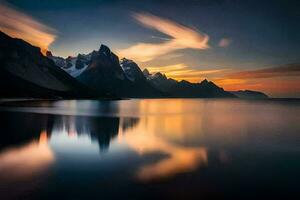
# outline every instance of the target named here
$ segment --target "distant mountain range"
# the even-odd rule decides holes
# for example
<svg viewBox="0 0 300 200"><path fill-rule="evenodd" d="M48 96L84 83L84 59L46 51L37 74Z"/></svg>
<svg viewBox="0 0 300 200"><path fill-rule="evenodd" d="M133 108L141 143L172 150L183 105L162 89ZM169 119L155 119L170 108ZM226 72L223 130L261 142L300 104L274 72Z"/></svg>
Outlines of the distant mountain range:
<svg viewBox="0 0 300 200"><path fill-rule="evenodd" d="M230 93L231 93L238 97L238 98L249 99L265 99L270 98L267 95L261 92L248 90L241 90L237 91L230 91Z"/></svg>
<svg viewBox="0 0 300 200"><path fill-rule="evenodd" d="M159 72L154 74L150 74L148 70L146 68L143 72L147 79L155 88L159 89L170 96L171 97L192 98L221 97L234 97L236 96L228 92L224 91L224 89L219 87L212 82L207 80L206 79L199 83L191 83L185 80L179 81L173 80L175 79L168 78L163 74Z"/></svg>
<svg viewBox="0 0 300 200"><path fill-rule="evenodd" d="M42 55L39 48L31 45L23 40L12 38L0 31L0 78L1 83L0 87L1 97L21 97L44 98L113 98L117 97L124 98L166 98L170 97L175 98L232 98L240 96L244 93L243 97L248 96L250 91L228 92L214 84L213 82L205 80L199 83L191 83L187 81L177 81L167 77L159 72L151 75L147 69L142 72L138 65L134 61L124 58L120 60L107 46L101 45L99 51L94 51L88 54L79 54L75 57L69 57L65 59L61 57L53 56L51 52L47 52L46 56Z"/></svg>

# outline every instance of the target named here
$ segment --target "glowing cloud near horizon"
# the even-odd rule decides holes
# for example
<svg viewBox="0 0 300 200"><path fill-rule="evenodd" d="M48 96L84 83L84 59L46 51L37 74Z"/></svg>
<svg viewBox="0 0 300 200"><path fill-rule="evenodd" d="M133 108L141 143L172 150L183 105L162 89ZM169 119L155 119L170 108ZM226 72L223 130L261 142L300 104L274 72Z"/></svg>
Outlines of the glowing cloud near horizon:
<svg viewBox="0 0 300 200"><path fill-rule="evenodd" d="M165 66L157 67L148 67L149 72L152 73L160 72L164 74L169 78L172 78L178 80L186 80L192 82L198 82L202 79L207 78L207 75L213 75L211 74L217 75L227 70L228 69L219 69L203 70L193 69L189 67L185 64L184 63L180 63L178 64Z"/></svg>
<svg viewBox="0 0 300 200"><path fill-rule="evenodd" d="M244 89L262 91L274 97L283 95L288 96L299 96L300 86L300 66L298 62L293 64L283 65L282 66L262 68L258 69L238 71L226 73L221 77L216 78L212 80L220 86L227 90L233 91L236 90L246 90Z"/></svg>
<svg viewBox="0 0 300 200"><path fill-rule="evenodd" d="M55 40L56 36L53 29L39 22L33 18L17 10L6 5L0 5L0 30L13 37L19 38L24 40L36 46L40 47L42 52L45 53L48 49L50 44Z"/></svg>
<svg viewBox="0 0 300 200"><path fill-rule="evenodd" d="M130 47L126 49L119 50L118 52L121 56L143 62L149 61L157 57L171 52L176 50L189 48L196 49L205 49L209 48L208 42L209 38L207 35L191 28L182 25L170 20L161 18L150 14L142 13L137 13L132 16L144 26L148 28L156 30L169 36L171 40L166 40L160 43L139 43Z"/></svg>

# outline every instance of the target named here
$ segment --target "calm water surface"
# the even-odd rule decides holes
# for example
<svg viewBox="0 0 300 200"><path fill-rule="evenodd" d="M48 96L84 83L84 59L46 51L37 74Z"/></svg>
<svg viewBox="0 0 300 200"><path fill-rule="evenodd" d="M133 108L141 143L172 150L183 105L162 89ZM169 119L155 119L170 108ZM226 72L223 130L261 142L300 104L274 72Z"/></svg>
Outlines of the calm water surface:
<svg viewBox="0 0 300 200"><path fill-rule="evenodd" d="M273 101L211 100L156 99L154 100L91 101L19 102L0 105L0 199L121 199L210 199L214 198L225 199L287 199L299 195L300 163L300 101Z"/></svg>

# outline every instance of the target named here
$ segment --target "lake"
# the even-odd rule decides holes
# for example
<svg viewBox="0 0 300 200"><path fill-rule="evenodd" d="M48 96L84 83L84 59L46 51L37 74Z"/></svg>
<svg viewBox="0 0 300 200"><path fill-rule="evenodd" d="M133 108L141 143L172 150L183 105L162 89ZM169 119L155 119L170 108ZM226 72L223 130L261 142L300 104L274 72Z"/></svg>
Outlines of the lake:
<svg viewBox="0 0 300 200"><path fill-rule="evenodd" d="M254 101L226 99L155 99L136 100L102 101L79 100L6 102L0 106L1 133L0 144L0 199L143 199L264 199L291 198L295 195L299 196L300 160L300 100L268 100Z"/></svg>

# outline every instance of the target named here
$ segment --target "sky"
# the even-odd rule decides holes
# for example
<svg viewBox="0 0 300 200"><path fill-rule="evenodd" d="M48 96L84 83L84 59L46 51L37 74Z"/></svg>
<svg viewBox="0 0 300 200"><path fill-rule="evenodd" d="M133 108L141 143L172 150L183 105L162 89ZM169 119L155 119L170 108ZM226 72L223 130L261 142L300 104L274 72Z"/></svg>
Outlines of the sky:
<svg viewBox="0 0 300 200"><path fill-rule="evenodd" d="M142 0L45 0L41 1L31 0L0 0L0 29L14 37L22 38L34 45L41 47L42 51L51 50L53 54L64 57L75 56L79 53L88 53L99 48L101 44L105 44L121 58L133 59L142 69L147 68L153 73L159 71L165 73L168 77L180 80L184 79L193 82L198 82L206 78L227 90L235 90L246 89L262 91L273 97L300 97L300 2L295 0L272 0L268 1L248 0Z"/></svg>

